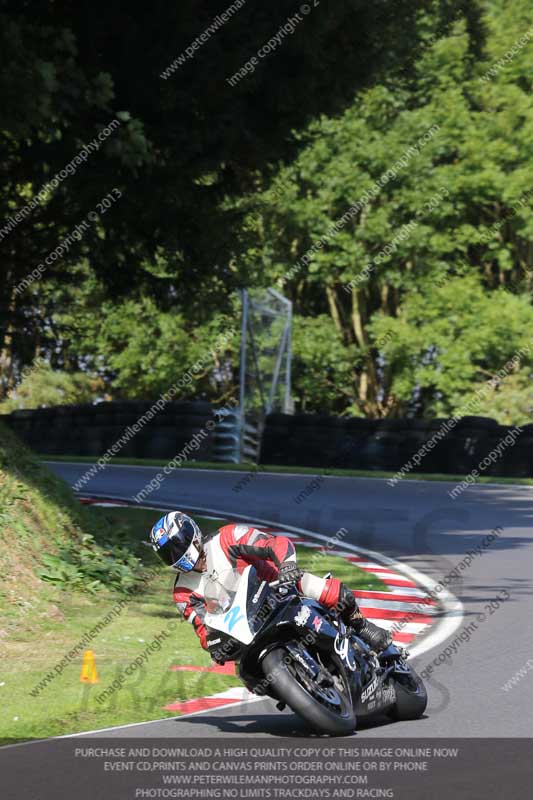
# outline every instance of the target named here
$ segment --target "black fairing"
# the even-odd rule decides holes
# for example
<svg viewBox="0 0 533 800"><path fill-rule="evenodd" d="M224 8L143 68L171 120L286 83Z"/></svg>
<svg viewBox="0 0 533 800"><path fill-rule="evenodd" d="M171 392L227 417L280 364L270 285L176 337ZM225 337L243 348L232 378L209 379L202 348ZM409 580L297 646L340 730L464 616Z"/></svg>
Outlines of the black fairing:
<svg viewBox="0 0 533 800"><path fill-rule="evenodd" d="M402 653L393 644L381 654L379 661L370 651L367 645L350 631L334 613L313 600L302 597L294 587L286 589L284 595L263 582L258 586L256 581L250 579L247 598L247 611L249 626L254 635L252 643L246 646L231 640L239 650L239 673L245 684L259 694L273 694L272 687L265 682L261 662L267 653L285 642L289 651L293 652L296 646L306 658L309 651L323 654L337 665L349 689L357 716L363 718L390 707L395 701L395 693L389 676L402 661Z"/></svg>

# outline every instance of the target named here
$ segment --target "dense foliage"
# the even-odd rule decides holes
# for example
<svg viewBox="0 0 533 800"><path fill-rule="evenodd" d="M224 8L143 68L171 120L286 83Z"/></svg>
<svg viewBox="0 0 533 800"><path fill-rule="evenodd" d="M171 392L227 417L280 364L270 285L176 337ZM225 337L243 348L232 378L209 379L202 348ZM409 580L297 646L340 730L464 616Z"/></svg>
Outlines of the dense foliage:
<svg viewBox="0 0 533 800"><path fill-rule="evenodd" d="M328 314L330 341L343 344L342 359L335 344L325 352L321 336L308 336L301 353L298 389L314 410L329 408L362 415L445 414L459 409L468 395L530 341L533 319L531 304L533 117L530 76L533 63L533 50L525 34L533 40L528 4L520 1L493 5L485 19L490 31L484 59L472 59L472 42L463 19L457 22L447 36L436 39L415 64L415 81L397 79L358 93L355 103L342 115L314 121L303 136L304 146L296 158L278 171L274 190L253 197L247 258L258 271L268 264L268 279L286 287L303 317ZM526 388L532 357L526 352L517 368L523 370L523 380L514 382L514 392L527 392L518 402L520 419L528 418L530 395ZM310 399L306 382L319 361L323 366L315 395ZM499 69L493 66L523 36L527 42Z"/></svg>

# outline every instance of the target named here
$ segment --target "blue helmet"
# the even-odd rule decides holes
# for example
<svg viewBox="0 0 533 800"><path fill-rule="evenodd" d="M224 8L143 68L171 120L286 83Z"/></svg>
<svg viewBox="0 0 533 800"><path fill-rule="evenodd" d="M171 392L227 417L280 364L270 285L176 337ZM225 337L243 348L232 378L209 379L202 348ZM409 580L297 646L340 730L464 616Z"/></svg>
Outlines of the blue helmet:
<svg viewBox="0 0 533 800"><path fill-rule="evenodd" d="M153 549L165 564L181 572L188 572L193 569L201 555L203 542L201 530L191 517L179 511L175 511L167 514L159 519L153 527L150 533L150 539Z"/></svg>

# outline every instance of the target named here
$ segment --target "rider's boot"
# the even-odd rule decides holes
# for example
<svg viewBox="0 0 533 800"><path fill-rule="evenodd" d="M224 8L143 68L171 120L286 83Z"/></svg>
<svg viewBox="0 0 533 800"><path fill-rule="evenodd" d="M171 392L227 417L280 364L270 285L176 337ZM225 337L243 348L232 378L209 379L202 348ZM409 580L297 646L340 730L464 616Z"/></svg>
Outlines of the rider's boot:
<svg viewBox="0 0 533 800"><path fill-rule="evenodd" d="M389 631L378 626L365 618L362 614L351 590L342 583L339 602L337 607L339 611L342 621L353 629L357 636L363 640L370 648L376 652L382 651L392 643L392 637Z"/></svg>
<svg viewBox="0 0 533 800"><path fill-rule="evenodd" d="M364 618L359 610L351 617L349 623L358 637L364 641L370 648L376 652L380 652L389 646L392 642L392 637L388 630L382 628L376 625L372 622Z"/></svg>

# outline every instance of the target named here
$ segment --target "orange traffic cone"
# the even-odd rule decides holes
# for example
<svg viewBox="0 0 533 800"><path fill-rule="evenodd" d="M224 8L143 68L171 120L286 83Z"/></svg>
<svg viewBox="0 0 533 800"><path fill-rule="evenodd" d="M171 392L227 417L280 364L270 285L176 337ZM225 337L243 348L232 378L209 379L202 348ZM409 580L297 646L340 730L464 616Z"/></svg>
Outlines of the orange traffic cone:
<svg viewBox="0 0 533 800"><path fill-rule="evenodd" d="M83 656L82 668L80 677L80 681L91 684L95 684L99 682L96 666L94 654L92 650L86 650Z"/></svg>

